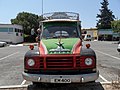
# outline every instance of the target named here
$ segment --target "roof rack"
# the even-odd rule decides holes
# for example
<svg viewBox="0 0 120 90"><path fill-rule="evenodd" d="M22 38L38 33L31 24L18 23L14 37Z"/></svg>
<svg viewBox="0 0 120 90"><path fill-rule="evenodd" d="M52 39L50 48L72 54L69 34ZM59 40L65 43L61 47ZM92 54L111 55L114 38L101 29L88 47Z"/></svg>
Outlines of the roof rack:
<svg viewBox="0 0 120 90"><path fill-rule="evenodd" d="M79 20L79 14L78 13L70 12L54 12L50 13L46 13L42 15L43 19L45 20L58 19L68 19L75 20Z"/></svg>

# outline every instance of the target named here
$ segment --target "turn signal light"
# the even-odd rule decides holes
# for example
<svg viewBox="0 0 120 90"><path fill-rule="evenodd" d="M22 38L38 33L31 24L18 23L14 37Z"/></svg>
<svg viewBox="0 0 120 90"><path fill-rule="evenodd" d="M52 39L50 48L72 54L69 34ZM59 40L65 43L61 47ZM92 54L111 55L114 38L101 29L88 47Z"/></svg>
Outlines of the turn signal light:
<svg viewBox="0 0 120 90"><path fill-rule="evenodd" d="M30 45L29 47L31 51L32 50L34 49L34 45Z"/></svg>
<svg viewBox="0 0 120 90"><path fill-rule="evenodd" d="M86 48L89 49L90 48L90 44L86 44Z"/></svg>

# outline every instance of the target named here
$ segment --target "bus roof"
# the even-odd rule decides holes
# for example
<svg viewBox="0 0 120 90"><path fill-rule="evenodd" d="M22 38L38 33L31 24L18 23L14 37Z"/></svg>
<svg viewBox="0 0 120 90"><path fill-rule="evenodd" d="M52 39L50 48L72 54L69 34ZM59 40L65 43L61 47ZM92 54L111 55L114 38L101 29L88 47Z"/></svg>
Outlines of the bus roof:
<svg viewBox="0 0 120 90"><path fill-rule="evenodd" d="M45 20L41 22L79 22L79 20L75 20L67 19L53 19L49 20Z"/></svg>
<svg viewBox="0 0 120 90"><path fill-rule="evenodd" d="M70 12L53 12L49 13L46 13L42 15L43 19L45 20L58 19L66 19L75 20L79 20L79 14L78 13Z"/></svg>

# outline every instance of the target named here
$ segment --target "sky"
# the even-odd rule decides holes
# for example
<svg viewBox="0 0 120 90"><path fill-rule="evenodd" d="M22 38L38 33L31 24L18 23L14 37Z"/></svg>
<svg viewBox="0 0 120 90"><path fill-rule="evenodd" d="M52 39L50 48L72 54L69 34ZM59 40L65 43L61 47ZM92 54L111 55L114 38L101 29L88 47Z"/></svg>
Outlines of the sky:
<svg viewBox="0 0 120 90"><path fill-rule="evenodd" d="M81 22L82 28L94 28L96 27L97 19L96 17L98 13L99 15L100 13L99 9L101 8L101 4L100 3L104 1L102 0L43 0L43 13L56 12L74 12L79 13ZM27 12L32 13L37 15L41 15L42 13L42 0L0 0L0 24L11 24L11 21L9 20L16 18L17 14L21 12ZM109 5L108 8L112 11L116 18L120 19L120 0L107 0L109 1Z"/></svg>

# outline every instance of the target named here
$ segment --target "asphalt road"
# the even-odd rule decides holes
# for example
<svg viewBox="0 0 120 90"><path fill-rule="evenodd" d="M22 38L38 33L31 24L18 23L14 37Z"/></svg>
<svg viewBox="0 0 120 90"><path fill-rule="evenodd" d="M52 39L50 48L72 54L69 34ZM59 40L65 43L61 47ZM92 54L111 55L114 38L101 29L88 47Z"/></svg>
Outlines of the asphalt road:
<svg viewBox="0 0 120 90"><path fill-rule="evenodd" d="M117 51L117 45L119 45L114 42L102 41L95 41L97 42L91 41L93 42L84 42L85 45L85 43L89 43L91 44L91 48L95 50L97 57L97 65L98 69L100 72L100 78L96 81L105 82L117 81L119 79L120 75L120 55ZM102 81L101 80L102 78Z"/></svg>
<svg viewBox="0 0 120 90"><path fill-rule="evenodd" d="M21 74L23 71L23 61L25 52L28 50L28 47L23 46L19 46L15 47L17 46L14 46L10 47L6 47L0 48L0 86L15 85L20 85L22 83L23 79Z"/></svg>
<svg viewBox="0 0 120 90"><path fill-rule="evenodd" d="M0 86L18 85L24 85L32 83L28 81L27 81L22 78L23 67L24 63L23 65L24 54L29 50L28 46L21 46L17 45L19 46L9 46L1 48L0 49ZM87 41L83 42L83 46L85 46L86 43L90 43L91 44L91 48L95 50L97 57L97 65L98 69L100 72L100 76L98 80L95 82L109 82L118 80L118 79L120 75L120 56L116 49L117 48L117 44L112 43L114 42L98 41L92 41L90 42Z"/></svg>

